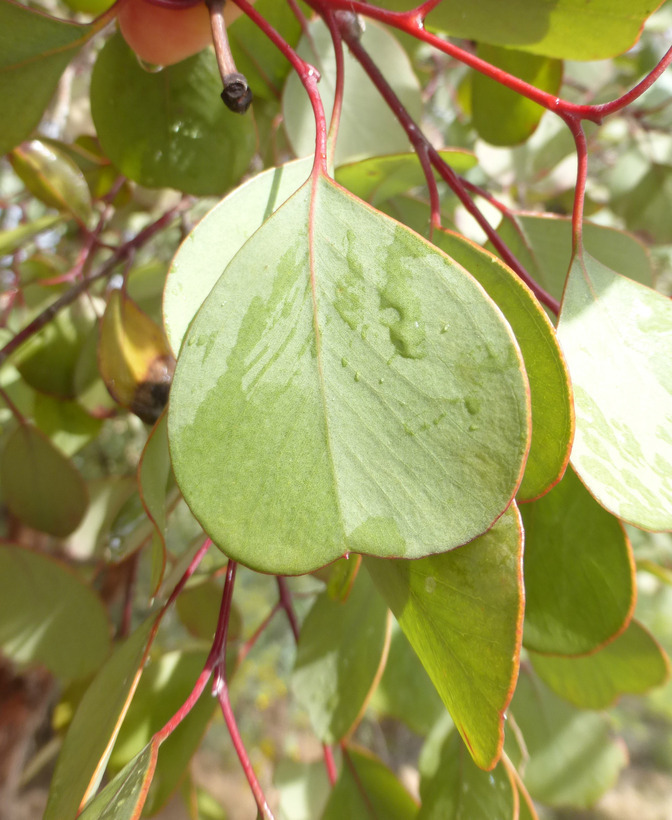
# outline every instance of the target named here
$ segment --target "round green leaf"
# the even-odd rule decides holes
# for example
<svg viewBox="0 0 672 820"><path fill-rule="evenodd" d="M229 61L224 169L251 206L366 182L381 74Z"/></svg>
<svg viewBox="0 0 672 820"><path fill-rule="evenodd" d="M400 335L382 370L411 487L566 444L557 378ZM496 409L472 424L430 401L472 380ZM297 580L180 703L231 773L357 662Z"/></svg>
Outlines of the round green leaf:
<svg viewBox="0 0 672 820"><path fill-rule="evenodd" d="M409 143L407 135L361 66L346 49L344 54L345 74L346 78L335 157L336 165L370 156L408 151ZM397 94L412 117L419 119L422 108L420 87L405 50L391 32L368 20L361 42L382 73L388 78ZM315 152L315 124L312 106L296 72L290 72L283 95L283 114L285 128L295 154L300 157L311 155ZM331 36L327 27L320 19L310 24L308 35L301 38L297 52L320 72L319 91L325 107L327 119L331 116L336 82L336 67Z"/></svg>
<svg viewBox="0 0 672 820"><path fill-rule="evenodd" d="M479 72L473 72L471 86L471 108L473 125L481 138L493 145L500 146L511 146L524 141L535 131L546 109L500 83L487 77ZM523 52L480 43L477 52L478 57L550 94L559 94L562 79L562 61Z"/></svg>
<svg viewBox="0 0 672 820"><path fill-rule="evenodd" d="M607 708L621 694L641 694L666 682L669 672L669 662L663 650L647 630L636 621L632 621L625 632L601 650L587 656L571 658L557 656L544 656L533 652L529 653L535 671L556 694L581 708L597 710Z"/></svg>
<svg viewBox="0 0 672 820"><path fill-rule="evenodd" d="M323 743L334 744L349 735L361 717L384 664L390 639L390 617L386 604L373 588L368 574L360 573L346 602L333 601L325 591L318 597L303 623L299 640L292 682L292 689L297 701L307 709L316 735Z"/></svg>
<svg viewBox="0 0 672 820"><path fill-rule="evenodd" d="M461 268L415 234L358 201L321 176L305 185L260 228L233 260L192 323L178 363L171 393L168 428L174 472L187 503L213 541L229 556L261 571L289 574L309 572L350 551L386 556L418 557L459 546L485 531L510 503L519 483L528 447L529 403L527 382L510 328L480 286Z"/></svg>
<svg viewBox="0 0 672 820"><path fill-rule="evenodd" d="M163 305L164 323L168 340L175 354L179 351L188 327L203 302L235 254L272 213L304 183L309 175L313 163L309 158L270 169L254 177L231 193L206 215L184 241L175 255L166 280Z"/></svg>
<svg viewBox="0 0 672 820"><path fill-rule="evenodd" d="M571 464L599 503L619 517L644 529L672 530L672 302L667 297L617 274L585 252L577 255L570 270L558 327L558 335L567 360L575 392L576 434Z"/></svg>
<svg viewBox="0 0 672 820"><path fill-rule="evenodd" d="M523 602L521 558L522 550L522 532L517 512L514 504L488 532L457 550L415 561L365 560L368 569L434 684L478 766L490 770L497 761L502 749L504 713L512 695L518 670Z"/></svg>
<svg viewBox="0 0 672 820"><path fill-rule="evenodd" d="M251 118L236 116L225 107L220 99L221 82L214 54L209 50L155 73L144 70L120 34L115 34L106 44L98 56L91 79L91 109L99 140L104 151L124 175L148 187L171 187L197 196L222 193L239 179L247 169L255 147L254 127Z"/></svg>
<svg viewBox="0 0 672 820"><path fill-rule="evenodd" d="M624 629L632 613L635 595L634 562L628 540L621 523L598 505L570 468L560 483L544 497L521 507L525 533L525 587L526 591L525 646L535 651L571 655L593 651Z"/></svg>
<svg viewBox="0 0 672 820"><path fill-rule="evenodd" d="M65 680L84 677L94 672L103 661L109 649L109 624L105 610L98 596L65 567L51 558L18 546L2 545L0 549L0 648L10 658L19 664L42 663L56 676Z"/></svg>
<svg viewBox="0 0 672 820"><path fill-rule="evenodd" d="M77 470L39 430L22 422L6 440L0 463L0 482L5 503L9 509L21 522L30 527L62 538L74 531L84 516L88 503L88 495L83 479Z"/></svg>
<svg viewBox="0 0 672 820"><path fill-rule="evenodd" d="M510 324L520 345L530 385L532 416L532 441L523 479L517 495L518 500L528 500L541 496L560 480L567 466L574 434L573 403L567 368L553 328L545 312L528 287L500 260L474 243L453 232L438 229L433 236L433 242L469 271L497 304Z"/></svg>

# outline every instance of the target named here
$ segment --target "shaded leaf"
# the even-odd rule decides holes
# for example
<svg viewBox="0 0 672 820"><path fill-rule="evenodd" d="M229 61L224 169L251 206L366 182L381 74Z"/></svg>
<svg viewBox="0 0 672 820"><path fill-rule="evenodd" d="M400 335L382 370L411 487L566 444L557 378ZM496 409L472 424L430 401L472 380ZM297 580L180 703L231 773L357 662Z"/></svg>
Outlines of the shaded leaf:
<svg viewBox="0 0 672 820"><path fill-rule="evenodd" d="M79 816L79 820L138 820L145 802L156 764L158 747L156 743L150 743L142 750L124 768L87 806Z"/></svg>
<svg viewBox="0 0 672 820"><path fill-rule="evenodd" d="M558 326L558 333L570 370L575 391L576 433L571 462L583 481L599 503L619 517L645 529L672 530L672 369L672 302L666 297L615 273L585 252L577 255L571 267Z"/></svg>
<svg viewBox="0 0 672 820"><path fill-rule="evenodd" d="M35 397L34 412L34 421L37 426L66 457L71 457L99 434L102 425L102 421L89 415L77 402L59 400L47 395L38 393Z"/></svg>
<svg viewBox="0 0 672 820"><path fill-rule="evenodd" d="M84 516L88 503L86 486L80 474L70 461L64 457L42 433L29 424L21 423L6 440L0 461L0 479L4 500L9 510L25 525L61 538L74 531Z"/></svg>
<svg viewBox="0 0 672 820"><path fill-rule="evenodd" d="M433 236L433 242L466 268L475 277L501 309L512 328L520 345L530 386L532 417L532 441L523 479L517 495L518 500L527 500L543 495L561 478L567 465L574 433L573 403L567 368L553 328L540 304L524 283L500 260L474 243L453 232L438 229Z"/></svg>
<svg viewBox="0 0 672 820"><path fill-rule="evenodd" d="M167 522L167 495L171 471L167 440L166 417L164 413L151 431L142 453L138 467L138 483L141 501L154 526L154 541L151 584L152 594L156 594L165 570L166 556L165 531Z"/></svg>
<svg viewBox="0 0 672 820"><path fill-rule="evenodd" d="M350 735L362 716L367 703L384 667L390 636L390 614L382 598L375 590L367 573L360 573L346 602L334 601L326 592L318 596L302 625L292 679L292 690L298 703L308 711L315 734L324 743L333 744Z"/></svg>
<svg viewBox="0 0 672 820"><path fill-rule="evenodd" d="M556 694L581 708L597 710L607 708L621 694L641 694L666 682L669 672L669 662L664 652L648 631L636 621L632 621L625 632L601 650L587 656L571 658L546 656L530 653L530 658L536 672Z"/></svg>
<svg viewBox="0 0 672 820"><path fill-rule="evenodd" d="M329 797L322 820L342 820L347 817L353 820L377 820L381 818L388 820L411 820L417 816L418 807L408 793L390 770L368 752L348 748L344 753L340 776Z"/></svg>
<svg viewBox="0 0 672 820"><path fill-rule="evenodd" d="M235 116L220 102L221 82L214 54L209 49L156 73L145 72L119 33L108 40L98 56L91 79L91 110L97 133L104 152L123 174L147 187L170 187L195 195L220 194L235 183L247 169L255 147L254 129L251 118Z"/></svg>
<svg viewBox="0 0 672 820"><path fill-rule="evenodd" d="M389 561L366 559L366 566L427 671L478 766L489 770L496 764L502 749L504 713L512 695L518 670L523 602L521 555L522 551L522 532L517 512L513 504L488 533L456 550L416 561Z"/></svg>
<svg viewBox="0 0 672 820"><path fill-rule="evenodd" d="M191 634L206 641L212 641L216 626L222 598L222 585L213 578L209 578L204 581L188 586L181 592L175 604L177 612L182 623ZM232 601L228 623L228 636L230 640L235 640L240 637L242 624L241 613Z"/></svg>
<svg viewBox="0 0 672 820"><path fill-rule="evenodd" d="M79 808L95 791L101 779L117 734L141 675L144 661L148 650L147 644L157 616L152 616L143 623L114 653L102 667L81 700L63 743L52 779L47 805L43 820L62 820L67 817L75 817Z"/></svg>
<svg viewBox="0 0 672 820"><path fill-rule="evenodd" d="M524 640L527 648L541 652L574 655L593 651L625 628L631 616L635 600L634 562L630 545L621 523L598 505L570 468L561 482L545 497L520 507L525 531L525 577L526 603Z"/></svg>
<svg viewBox="0 0 672 820"><path fill-rule="evenodd" d="M504 85L489 78L479 72L473 72L471 84L471 100L472 122L480 137L491 144L499 146L510 146L525 141L535 130L546 110L542 107ZM477 50L478 57L550 94L559 94L562 79L562 64L560 60L543 57L521 51L480 43Z"/></svg>
<svg viewBox="0 0 672 820"><path fill-rule="evenodd" d="M524 774L524 782L534 800L550 805L583 808L590 806L614 784L619 772L627 763L627 750L621 741L613 739L610 724L605 716L592 712L580 711L561 700L527 670L521 671L511 709L523 734L529 755Z"/></svg>
<svg viewBox="0 0 672 820"><path fill-rule="evenodd" d="M104 660L109 650L109 625L106 612L99 597L65 566L51 558L14 545L0 545L0 645L4 654L19 664L41 663L56 676L66 680L84 677L94 672Z"/></svg>
<svg viewBox="0 0 672 820"><path fill-rule="evenodd" d="M437 769L432 778L423 775L420 785L421 805L417 820L460 820L465 817L471 820L491 820L495 818L513 818L517 816L518 799L517 790L507 769L501 764L491 772L486 772L476 766L457 731L452 731L442 745Z"/></svg>
<svg viewBox="0 0 672 820"><path fill-rule="evenodd" d="M242 246L273 212L305 182L310 173L312 161L308 158L269 169L254 177L231 193L206 215L184 241L176 253L166 280L163 305L165 329L174 354L178 353L190 322L230 261Z"/></svg>
<svg viewBox="0 0 672 820"><path fill-rule="evenodd" d="M406 152L409 146L408 137L366 73L346 49L344 59L346 80L335 157L336 165L370 156ZM421 113L422 105L419 84L405 50L391 32L368 20L361 40L363 46L371 56L382 73L388 77L409 114L417 120ZM283 115L285 128L295 154L300 157L312 155L315 149L315 122L311 105L296 72L290 72L283 95ZM320 72L320 94L325 106L327 121L331 115L335 89L336 67L331 36L327 27L320 19L310 23L309 35L302 37L297 50L299 54Z"/></svg>
<svg viewBox="0 0 672 820"><path fill-rule="evenodd" d="M55 90L60 77L67 65L90 36L96 32L94 28L56 19L8 0L1 0L0 5L0 97L3 101L3 125L0 137L0 156L4 154L29 136L37 126Z"/></svg>
<svg viewBox="0 0 672 820"><path fill-rule="evenodd" d="M508 505L519 483L528 446L529 400L519 352L506 322L480 287L461 268L415 234L369 208L323 177L307 183L259 229L232 261L194 320L180 357L171 394L168 429L174 472L187 503L202 526L227 555L261 571L294 574L313 570L350 551L387 556L418 557L462 544L486 530Z"/></svg>

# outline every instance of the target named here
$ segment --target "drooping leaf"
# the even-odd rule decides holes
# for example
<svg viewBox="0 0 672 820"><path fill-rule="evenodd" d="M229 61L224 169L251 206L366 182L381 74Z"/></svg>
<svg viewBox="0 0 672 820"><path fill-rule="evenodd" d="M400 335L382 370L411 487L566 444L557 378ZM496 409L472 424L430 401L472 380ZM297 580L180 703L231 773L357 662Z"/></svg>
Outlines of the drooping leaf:
<svg viewBox="0 0 672 820"><path fill-rule="evenodd" d="M140 751L105 787L87 806L79 816L79 820L138 820L144 805L157 761L158 746L154 741Z"/></svg>
<svg viewBox="0 0 672 820"><path fill-rule="evenodd" d="M534 132L546 110L542 107L504 85L489 78L479 72L473 72L471 86L471 100L472 122L480 137L491 144L499 146L511 146L524 141ZM480 43L477 50L478 57L550 94L558 95L562 80L562 64L560 60L543 57L521 51Z"/></svg>
<svg viewBox="0 0 672 820"><path fill-rule="evenodd" d="M415 561L393 561L366 559L366 566L427 671L478 766L489 770L496 764L502 749L504 713L512 695L518 670L523 602L521 557L522 533L518 515L513 504L488 533L456 550Z"/></svg>
<svg viewBox="0 0 672 820"><path fill-rule="evenodd" d="M567 368L553 328L544 311L529 289L510 269L494 256L458 234L440 229L434 233L433 242L468 270L480 283L501 309L512 328L520 345L530 385L532 416L532 441L523 479L517 495L518 500L527 500L543 495L561 478L567 465L574 433L573 403Z"/></svg>
<svg viewBox="0 0 672 820"><path fill-rule="evenodd" d="M108 40L96 60L91 81L91 109L98 137L104 151L123 174L147 187L170 187L196 195L220 194L236 182L247 169L254 150L254 130L251 118L236 116L225 107L220 99L221 83L214 54L209 49L154 74L144 70L119 33Z"/></svg>
<svg viewBox="0 0 672 820"><path fill-rule="evenodd" d="M405 193L413 188L426 185L426 180L417 153L407 153L377 156L339 166L336 171L335 180L357 196L375 206L400 193ZM473 153L462 149L445 149L438 152L456 173L463 173L476 165L477 159Z"/></svg>
<svg viewBox="0 0 672 820"><path fill-rule="evenodd" d="M82 582L65 566L49 557L19 546L2 544L0 548L0 646L4 654L19 664L41 663L56 676L66 680L84 677L94 672L104 660L109 648L109 624L105 610L97 594Z"/></svg>
<svg viewBox="0 0 672 820"><path fill-rule="evenodd" d="M535 671L556 694L581 708L598 710L609 707L620 694L641 694L666 682L669 672L669 662L664 652L648 631L636 621L632 621L625 632L601 650L587 656L572 658L539 655L531 652L530 657Z"/></svg>
<svg viewBox="0 0 672 820"><path fill-rule="evenodd" d="M153 734L161 729L185 702L205 664L207 652L194 650L168 652L147 665L122 725L109 761L110 771L115 772L122 770L151 740ZM188 715L161 745L146 805L146 812L153 814L163 806L178 786L212 716L217 704L207 687Z"/></svg>
<svg viewBox="0 0 672 820"><path fill-rule="evenodd" d="M472 0L468 5L440 2L427 17L426 25L446 32L455 37L525 50L533 53L572 60L595 60L608 58L627 51L638 38L644 21L660 3L643 0L593 0L588 4L575 0L554 0L553 4L535 0L510 0L504 5L498 0ZM408 0L381 0L380 5L387 8L406 11L409 7Z"/></svg>
<svg viewBox="0 0 672 820"><path fill-rule="evenodd" d="M171 394L168 427L173 469L186 501L208 534L227 555L261 571L291 574L311 571L350 551L386 556L418 557L457 546L484 532L508 505L518 485L528 446L528 386L509 327L481 288L458 266L418 236L361 203L322 176L306 184L258 230L228 266L192 324L181 354Z"/></svg>
<svg viewBox="0 0 672 820"><path fill-rule="evenodd" d="M27 137L38 124L55 90L60 77L67 65L90 36L95 32L93 28L53 18L10 0L1 0L0 5L0 98L3 102L3 124L0 136L0 155L3 155Z"/></svg>
<svg viewBox="0 0 672 820"><path fill-rule="evenodd" d="M580 711L559 698L526 669L521 671L511 709L524 738L529 755L525 769L524 782L533 799L552 806L584 808L591 806L608 789L614 784L619 772L627 764L627 750L622 742L613 738L610 723L605 716L594 712Z"/></svg>
<svg viewBox="0 0 672 820"><path fill-rule="evenodd" d="M418 808L415 802L390 770L370 753L348 748L344 755L339 779L332 790L321 820L342 820L347 817L353 820L377 820L382 817L388 820L415 820Z"/></svg>
<svg viewBox="0 0 672 820"><path fill-rule="evenodd" d="M566 356L575 391L576 434L571 461L580 477L599 503L619 517L645 529L672 530L672 368L672 302L666 297L615 273L585 252L575 257L570 271L558 327L558 335Z"/></svg>
<svg viewBox="0 0 672 820"><path fill-rule="evenodd" d="M0 461L0 480L4 501L11 513L27 526L62 538L73 532L83 518L89 501L86 486L79 472L36 427L22 422L6 440Z"/></svg>
<svg viewBox="0 0 672 820"><path fill-rule="evenodd" d="M406 152L409 146L408 138L394 115L359 64L346 49L344 57L346 79L335 158L336 165L367 157ZM391 32L368 20L361 42L383 74L387 76L408 112L416 119L420 116L422 105L419 85L406 52ZM300 157L312 155L315 149L315 123L311 105L297 74L292 71L288 78L283 95L283 114L285 128L295 154ZM331 117L336 79L336 66L331 37L327 27L320 19L310 24L308 36L302 37L297 50L299 54L320 72L320 94L324 103L327 118Z"/></svg>
<svg viewBox="0 0 672 820"><path fill-rule="evenodd" d="M634 562L629 542L621 523L598 505L570 468L561 482L543 498L521 507L525 533L525 586L526 592L525 647L541 652L574 655L592 651L625 629L633 610L635 598Z"/></svg>
<svg viewBox="0 0 672 820"><path fill-rule="evenodd" d="M111 749L138 683L147 651L147 643L156 618L149 618L118 648L99 671L79 704L62 746L51 783L48 801L43 820L62 820L66 817L75 817L81 805L88 800L95 791L104 772Z"/></svg>
<svg viewBox="0 0 672 820"><path fill-rule="evenodd" d="M154 595L160 584L165 570L166 556L165 533L167 521L167 494L171 471L167 440L166 417L164 413L151 432L144 447L138 467L138 483L141 501L155 528L153 554L156 558L152 563L151 587Z"/></svg>
<svg viewBox="0 0 672 820"><path fill-rule="evenodd" d="M350 734L360 720L385 663L390 636L390 616L386 604L373 586L367 573L360 573L346 602L333 601L325 591L316 600L302 625L292 679L292 689L296 699L308 712L315 734L323 743L332 744L337 743Z"/></svg>
<svg viewBox="0 0 672 820"><path fill-rule="evenodd" d="M431 778L423 776L420 784L421 806L417 820L460 820L465 817L471 820L491 820L495 818L513 818L517 816L518 797L516 788L507 769L501 764L491 772L486 772L476 766L457 731L452 731L442 746L437 770Z"/></svg>
<svg viewBox="0 0 672 820"><path fill-rule="evenodd" d="M91 213L91 197L84 175L71 159L60 149L39 140L33 140L21 144L10 153L9 159L15 172L22 180L30 192L46 205L71 214L81 223L86 224Z"/></svg>
<svg viewBox="0 0 672 820"><path fill-rule="evenodd" d="M572 255L571 219L550 214L517 214L514 219L503 218L498 228L498 232L508 246L539 284L559 301L562 296ZM650 255L645 246L631 234L586 221L583 225L584 246L591 255L618 273L650 286L654 283Z"/></svg>
<svg viewBox="0 0 672 820"><path fill-rule="evenodd" d="M403 722L419 735L426 735L446 711L435 688L420 661L396 621L394 620L388 656L382 677L369 703L369 707L379 714L392 717Z"/></svg>
<svg viewBox="0 0 672 820"><path fill-rule="evenodd" d="M99 358L100 372L110 393L119 403L128 408L147 423L155 423L163 411L167 401L174 365L174 361L161 328L152 321L123 290L115 290L110 295L102 321L99 346Z"/></svg>
<svg viewBox="0 0 672 820"><path fill-rule="evenodd" d="M164 323L168 339L174 353L178 354L189 324L226 267L238 251L271 214L305 182L310 173L312 160L304 159L264 171L236 189L207 214L183 242L174 258L166 280L163 305Z"/></svg>

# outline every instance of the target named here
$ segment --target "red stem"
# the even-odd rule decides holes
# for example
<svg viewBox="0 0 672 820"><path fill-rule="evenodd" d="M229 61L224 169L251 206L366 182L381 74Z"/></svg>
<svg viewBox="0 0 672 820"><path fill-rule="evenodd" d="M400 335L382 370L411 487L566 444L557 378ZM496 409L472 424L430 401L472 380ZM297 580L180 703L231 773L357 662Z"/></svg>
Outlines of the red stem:
<svg viewBox="0 0 672 820"><path fill-rule="evenodd" d="M582 239L583 217L588 164L588 155L586 138L580 119L566 116L565 120L574 138L577 157L577 173L572 218L572 249L574 254L581 248Z"/></svg>

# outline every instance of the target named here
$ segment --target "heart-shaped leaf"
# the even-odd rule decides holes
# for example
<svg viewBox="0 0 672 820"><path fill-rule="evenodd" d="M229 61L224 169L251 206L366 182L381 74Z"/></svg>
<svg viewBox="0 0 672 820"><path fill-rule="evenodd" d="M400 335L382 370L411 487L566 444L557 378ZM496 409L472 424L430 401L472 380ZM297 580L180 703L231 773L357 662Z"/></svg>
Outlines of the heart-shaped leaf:
<svg viewBox="0 0 672 820"><path fill-rule="evenodd" d="M496 764L502 749L504 713L511 698L518 670L523 602L521 555L522 551L522 530L516 509L514 504L485 535L456 550L415 561L389 561L366 559L366 566L427 671L478 766L489 770Z"/></svg>
<svg viewBox="0 0 672 820"><path fill-rule="evenodd" d="M575 392L576 432L571 463L597 501L619 517L642 528L656 530L672 530L672 362L672 302L665 296L615 273L584 251L573 259L565 292L558 328L558 333L569 367Z"/></svg>
<svg viewBox="0 0 672 820"><path fill-rule="evenodd" d="M463 544L485 531L510 503L520 481L529 438L529 396L519 352L507 323L479 285L461 268L420 237L368 207L323 176L308 182L259 229L232 261L193 321L179 360L171 394L168 428L174 471L186 501L212 540L229 556L261 571L288 574L309 572L351 551L383 556L419 557Z"/></svg>

